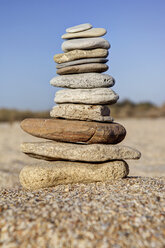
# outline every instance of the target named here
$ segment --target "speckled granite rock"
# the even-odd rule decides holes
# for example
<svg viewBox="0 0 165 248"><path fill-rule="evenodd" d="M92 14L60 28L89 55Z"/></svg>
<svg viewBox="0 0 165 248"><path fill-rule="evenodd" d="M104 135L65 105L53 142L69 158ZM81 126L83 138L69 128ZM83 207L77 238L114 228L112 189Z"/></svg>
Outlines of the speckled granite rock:
<svg viewBox="0 0 165 248"><path fill-rule="evenodd" d="M81 88L88 89L93 88L112 87L115 83L115 82L114 78L107 74L95 73L80 73L82 74L65 75L57 76L51 79L50 84L57 87L70 88L77 89Z"/></svg>
<svg viewBox="0 0 165 248"><path fill-rule="evenodd" d="M105 35L107 31L103 28L93 28L91 29L79 32L73 33L67 33L61 36L61 38L65 39L76 38L86 38L95 37L99 37Z"/></svg>
<svg viewBox="0 0 165 248"><path fill-rule="evenodd" d="M105 39L101 37L97 37L95 38L86 38L74 39L68 40L63 42L61 47L64 52L66 52L77 49L89 49L100 48L109 49L110 47L110 46L109 42Z"/></svg>
<svg viewBox="0 0 165 248"><path fill-rule="evenodd" d="M115 92L108 88L97 88L95 89L66 89L57 91L55 97L54 101L57 103L74 103L93 104L98 104L96 105L103 104L111 104L116 103L119 98L119 97Z"/></svg>
<svg viewBox="0 0 165 248"><path fill-rule="evenodd" d="M89 58L95 58L104 57L104 58L108 56L108 51L107 49L97 48L98 49L86 50L77 50L79 49L74 50L64 53L54 55L54 61L57 63L62 63L66 62L71 61L82 59Z"/></svg>
<svg viewBox="0 0 165 248"><path fill-rule="evenodd" d="M110 108L106 105L94 105L76 104L60 104L55 106L54 106L50 114L51 117L68 119L79 120L92 121L111 122L113 121L113 119L110 115Z"/></svg>
<svg viewBox="0 0 165 248"><path fill-rule="evenodd" d="M58 69L74 65L86 64L93 63L105 63L109 60L105 58L89 58L87 59L81 59L68 62L59 64L56 65L57 70Z"/></svg>
<svg viewBox="0 0 165 248"><path fill-rule="evenodd" d="M92 25L88 23L84 23L86 24L82 24L67 28L66 31L66 32L70 33L74 33L84 31L92 28Z"/></svg>
<svg viewBox="0 0 165 248"><path fill-rule="evenodd" d="M72 120L52 119L37 119L29 118L21 122L21 128L26 132L34 136L38 137L57 141L68 142L82 142L90 144L95 143L116 144L120 142L125 138L126 132L125 128L121 125L117 123L102 123L98 122L76 121Z"/></svg>
<svg viewBox="0 0 165 248"><path fill-rule="evenodd" d="M91 63L87 64L83 64L70 66L59 69L56 72L57 74L62 75L69 74L82 73L99 72L99 73L107 71L109 67L108 66L108 65L100 63Z"/></svg>
<svg viewBox="0 0 165 248"><path fill-rule="evenodd" d="M79 144L66 143L50 141L48 142L30 142L21 144L21 151L32 157L48 160L56 161L57 160L83 161L84 162L103 162L113 160L139 159L141 155L139 151L130 147L126 146L117 145L95 144L91 144L87 145Z"/></svg>
<svg viewBox="0 0 165 248"><path fill-rule="evenodd" d="M123 178L127 176L129 172L129 167L125 161L114 161L106 163L98 164L81 163L75 162L61 161L56 162L50 162L43 165L42 164L31 166L26 166L21 170L19 178L20 178L20 182L23 187L27 189L37 189L41 188L52 187L61 184L80 183L103 182L110 180L115 179Z"/></svg>

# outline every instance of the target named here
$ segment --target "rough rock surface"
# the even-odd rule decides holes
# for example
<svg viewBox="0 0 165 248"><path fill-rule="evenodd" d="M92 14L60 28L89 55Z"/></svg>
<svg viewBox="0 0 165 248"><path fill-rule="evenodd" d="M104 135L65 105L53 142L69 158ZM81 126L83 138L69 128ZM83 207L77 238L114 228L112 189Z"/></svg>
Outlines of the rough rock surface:
<svg viewBox="0 0 165 248"><path fill-rule="evenodd" d="M66 89L57 91L55 97L54 101L57 103L74 103L93 104L98 104L96 105L103 104L112 104L116 103L119 98L119 97L115 92L108 88L97 88L95 89Z"/></svg>
<svg viewBox="0 0 165 248"><path fill-rule="evenodd" d="M91 63L87 64L83 64L70 66L59 69L57 69L56 73L60 75L70 74L79 73L77 74L82 73L99 72L99 73L107 71L109 67L108 66L108 65L101 63Z"/></svg>
<svg viewBox="0 0 165 248"><path fill-rule="evenodd" d="M113 119L110 115L110 108L106 105L95 105L77 104L61 104L54 106L50 114L51 117L69 119L78 120L93 121L108 122L112 122L113 120Z"/></svg>
<svg viewBox="0 0 165 248"><path fill-rule="evenodd" d="M92 28L92 25L88 23L84 23L86 24L82 24L67 28L66 31L66 32L70 33L74 33L84 31Z"/></svg>
<svg viewBox="0 0 165 248"><path fill-rule="evenodd" d="M107 74L93 73L81 73L83 74L79 74L67 75L57 76L51 79L50 84L56 87L71 88L80 89L78 88L87 89L93 88L112 87L115 83L115 82L114 78Z"/></svg>
<svg viewBox="0 0 165 248"><path fill-rule="evenodd" d="M43 162L33 166L26 166L21 170L19 178L20 178L20 182L23 187L27 189L37 189L51 187L56 186L60 184L83 183L100 182L104 182L109 180L123 178L127 176L129 172L129 167L125 161L114 161L105 163L97 164L87 163L83 163L64 161L58 161L56 162Z"/></svg>
<svg viewBox="0 0 165 248"><path fill-rule="evenodd" d="M120 142L125 138L126 132L125 128L121 125L117 123L108 123L92 122L71 120L55 119L37 119L29 118L21 122L21 128L26 132L34 136L38 137L57 141L68 142L81 142L90 144L97 143L116 144Z"/></svg>
<svg viewBox="0 0 165 248"><path fill-rule="evenodd" d="M105 35L107 31L103 28L93 28L91 29L79 32L73 33L67 33L61 36L61 38L65 39L76 38L86 38L95 37L99 37Z"/></svg>
<svg viewBox="0 0 165 248"><path fill-rule="evenodd" d="M68 40L63 42L61 47L64 52L66 52L77 49L91 49L100 48L109 49L110 47L110 46L109 42L105 39L101 37L97 37L95 38L86 38L74 39Z"/></svg>
<svg viewBox="0 0 165 248"><path fill-rule="evenodd" d="M109 60L105 58L89 58L87 59L81 59L72 61L59 64L56 65L57 70L58 69L63 68L68 66L77 65L83 64L96 63L105 63Z"/></svg>
<svg viewBox="0 0 165 248"><path fill-rule="evenodd" d="M66 160L74 161L91 162L102 162L114 160L139 159L141 155L139 151L130 147L126 146L118 145L93 144L85 145L81 144L77 144L57 142L50 141L48 142L30 142L21 144L21 151L32 157L53 161Z"/></svg>
<svg viewBox="0 0 165 248"><path fill-rule="evenodd" d="M82 59L89 58L95 58L104 57L104 58L108 56L108 50L106 49L96 48L98 49L86 50L78 50L78 49L64 53L54 55L54 61L57 63L62 63L66 62L71 61Z"/></svg>

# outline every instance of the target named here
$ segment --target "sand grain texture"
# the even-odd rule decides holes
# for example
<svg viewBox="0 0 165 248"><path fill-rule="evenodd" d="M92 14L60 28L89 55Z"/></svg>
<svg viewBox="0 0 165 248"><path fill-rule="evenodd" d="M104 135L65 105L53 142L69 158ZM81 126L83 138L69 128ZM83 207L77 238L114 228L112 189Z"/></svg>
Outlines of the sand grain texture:
<svg viewBox="0 0 165 248"><path fill-rule="evenodd" d="M26 191L21 188L8 190L2 190L0 194L0 220L1 218L0 243L0 247L19 247L23 248L30 247L45 247L80 248L84 247L88 248L105 247L158 247L163 248L165 245L164 233L165 227L164 217L165 185L165 179L157 178L153 179L147 178L130 178L111 181L107 183L99 183L67 185L63 185L48 189L36 191Z"/></svg>

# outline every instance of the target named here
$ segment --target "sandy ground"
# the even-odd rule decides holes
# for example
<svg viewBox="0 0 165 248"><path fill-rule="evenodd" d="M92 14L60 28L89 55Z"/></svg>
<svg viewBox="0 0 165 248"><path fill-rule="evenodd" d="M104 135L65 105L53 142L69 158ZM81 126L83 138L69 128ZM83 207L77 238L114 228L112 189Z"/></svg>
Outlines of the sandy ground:
<svg viewBox="0 0 165 248"><path fill-rule="evenodd" d="M115 120L125 126L127 133L125 140L120 144L131 146L138 149L142 154L141 160L135 161L127 161L130 166L130 175L133 176L165 176L165 119L125 119L121 120ZM18 123L14 123L12 126L8 124L0 124L0 187L9 187L18 184L18 175L21 169L26 165L33 164L34 160L23 154L19 150L20 142L37 141L42 140L34 137L27 134L21 130Z"/></svg>

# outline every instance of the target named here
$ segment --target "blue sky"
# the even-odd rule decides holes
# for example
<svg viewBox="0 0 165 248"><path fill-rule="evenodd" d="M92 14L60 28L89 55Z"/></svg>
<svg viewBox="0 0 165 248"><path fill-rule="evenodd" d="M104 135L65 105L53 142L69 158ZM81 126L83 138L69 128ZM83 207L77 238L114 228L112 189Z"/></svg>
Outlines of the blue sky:
<svg viewBox="0 0 165 248"><path fill-rule="evenodd" d="M53 60L53 55L62 52L61 47L62 40L60 37L64 33L66 28L72 26L83 23L89 22L95 27L103 27L107 29L107 33L105 37L111 43L111 47L109 55L109 69L107 73L113 76L116 80L116 84L113 88L119 95L121 100L128 98L136 102L149 101L158 104L165 102L165 0L66 0L0 0L0 107L37 110L43 110L50 109L54 104L54 96L57 89L49 85L49 80L56 75L55 64Z"/></svg>

